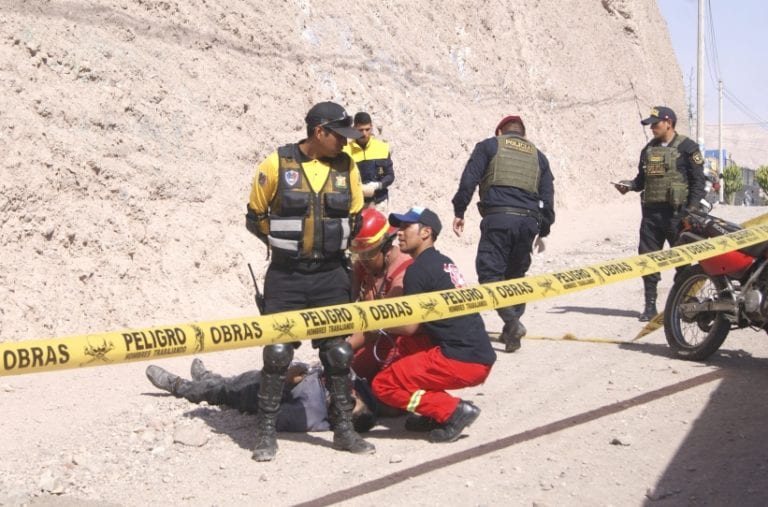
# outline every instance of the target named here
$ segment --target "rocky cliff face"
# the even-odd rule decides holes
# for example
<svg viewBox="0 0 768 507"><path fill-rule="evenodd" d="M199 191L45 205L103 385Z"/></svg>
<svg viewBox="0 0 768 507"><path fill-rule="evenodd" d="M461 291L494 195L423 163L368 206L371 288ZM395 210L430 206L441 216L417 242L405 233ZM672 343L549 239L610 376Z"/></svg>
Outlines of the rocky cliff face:
<svg viewBox="0 0 768 507"><path fill-rule="evenodd" d="M255 165L278 145L302 138L304 113L314 101L336 100L352 113L364 109L373 115L378 135L392 143L397 180L392 192L392 208L404 209L419 202L438 210L446 224L453 218L450 203L461 170L475 142L491 135L496 122L505 114L522 114L532 140L549 156L555 175L560 214L584 202L615 198L608 180L632 176L645 136L638 120L653 104L664 103L683 111L683 85L664 22L653 0L524 0L515 2L403 1L349 2L201 0L169 1L142 0L86 1L0 1L0 187L0 340L6 341L193 320L206 320L254 313L246 262L264 271L264 249L243 228L243 214ZM461 244L445 235L443 249L468 247L477 238L470 233Z"/></svg>

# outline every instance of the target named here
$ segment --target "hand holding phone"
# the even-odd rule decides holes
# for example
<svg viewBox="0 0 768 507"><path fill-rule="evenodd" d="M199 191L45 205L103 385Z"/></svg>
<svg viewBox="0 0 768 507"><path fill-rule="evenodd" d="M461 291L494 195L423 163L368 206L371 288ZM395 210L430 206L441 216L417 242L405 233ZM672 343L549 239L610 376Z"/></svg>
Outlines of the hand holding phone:
<svg viewBox="0 0 768 507"><path fill-rule="evenodd" d="M623 182L611 182L618 191L622 194L626 194L627 192L631 190L631 185L627 183Z"/></svg>

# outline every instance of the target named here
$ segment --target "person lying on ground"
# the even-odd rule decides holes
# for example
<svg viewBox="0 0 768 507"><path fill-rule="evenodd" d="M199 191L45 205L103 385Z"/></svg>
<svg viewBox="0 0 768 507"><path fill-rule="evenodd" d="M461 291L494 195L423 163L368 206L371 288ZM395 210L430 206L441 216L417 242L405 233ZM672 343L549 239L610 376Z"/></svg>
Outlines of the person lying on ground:
<svg viewBox="0 0 768 507"><path fill-rule="evenodd" d="M195 358L192 362L190 370L191 380L183 378L155 365L147 366L146 376L154 386L175 396L196 403L206 402L211 405L228 406L245 413L258 414L258 397L262 374L260 370L250 370L235 376L225 377L207 369L202 360ZM286 432L309 432L330 430L328 403L329 398L323 379L323 369L321 365L309 365L305 363L295 362L290 365L284 385L281 406L277 417L276 430ZM357 432L367 432L376 422L369 405L373 405L373 397L369 386L362 378L353 378L355 405L353 412L353 423Z"/></svg>

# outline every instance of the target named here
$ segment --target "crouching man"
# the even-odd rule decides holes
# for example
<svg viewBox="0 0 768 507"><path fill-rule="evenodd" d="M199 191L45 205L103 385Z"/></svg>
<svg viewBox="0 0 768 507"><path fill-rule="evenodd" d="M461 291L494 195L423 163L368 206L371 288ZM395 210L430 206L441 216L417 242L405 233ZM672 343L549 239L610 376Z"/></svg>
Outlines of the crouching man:
<svg viewBox="0 0 768 507"><path fill-rule="evenodd" d="M446 391L474 386L483 383L489 374L496 357L480 314L473 314L395 328L386 330L394 335L427 334L432 341L401 356L376 375L372 385L375 396L381 401L393 407L404 409L414 414L406 422L406 429L429 431L430 442L452 442L459 438L463 430L474 422L480 414L480 409L471 402L450 395ZM409 295L458 288L466 284L452 260L435 249L434 244L441 230L441 223L436 213L424 208L413 208L404 214L389 214L389 223L398 228L397 237L400 249L414 258L414 262L406 269L404 280L404 294Z"/></svg>

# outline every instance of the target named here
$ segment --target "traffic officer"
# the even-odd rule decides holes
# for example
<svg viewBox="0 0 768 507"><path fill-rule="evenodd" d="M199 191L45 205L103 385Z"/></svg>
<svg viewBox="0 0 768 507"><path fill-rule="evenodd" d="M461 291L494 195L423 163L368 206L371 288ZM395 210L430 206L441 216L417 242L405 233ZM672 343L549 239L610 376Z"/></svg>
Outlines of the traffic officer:
<svg viewBox="0 0 768 507"><path fill-rule="evenodd" d="M479 184L479 198L478 207L482 220L480 226L481 231L476 260L476 269L479 283L495 282L524 276L530 266L532 249L536 237L545 238L555 220L553 177L547 157L525 138L526 129L520 116L506 116L497 126L494 137L488 138L476 145L463 171L458 190L452 200L454 209L453 231L459 237L464 229L464 216L475 189ZM504 324L500 339L504 343L506 352L513 352L519 349L526 330L520 319L525 310L525 304L496 309Z"/></svg>
<svg viewBox="0 0 768 507"><path fill-rule="evenodd" d="M653 138L642 150L638 167L638 175L632 180L624 180L614 185L622 195L630 191L641 192L642 217L640 226L638 250L640 254L661 250L666 240L672 247L679 231L680 221L686 211L693 208L700 209L700 201L706 194L703 167L704 159L697 144L692 140L675 132L676 116L672 109L662 106L651 108L650 115L641 121L641 125L650 125ZM643 277L645 305L639 321L648 321L656 315L657 287L661 275L657 272Z"/></svg>
<svg viewBox="0 0 768 507"><path fill-rule="evenodd" d="M383 213L388 213L388 188L394 181L395 177L389 144L373 136L372 131L373 126L370 114L366 112L358 112L354 117L353 127L360 133L359 137L350 141L344 150L351 155L358 167L363 185L363 192L366 206L375 208Z"/></svg>
<svg viewBox="0 0 768 507"><path fill-rule="evenodd" d="M307 138L279 148L258 166L247 205L246 227L271 248L271 259L264 281L265 314L350 302L350 279L346 269L345 251L356 232L358 216L363 204L360 176L353 160L342 150L348 139L360 137L358 131L352 128L352 119L339 104L323 101L313 106L306 115ZM349 377L353 351L344 336L312 340L312 347L318 349L331 399L330 413L334 431L333 447L355 453L372 453L376 448L356 434L352 425L353 400ZM258 461L272 461L278 450L275 425L287 369L300 342L265 346L263 352L263 366L257 420L257 435L253 458Z"/></svg>

